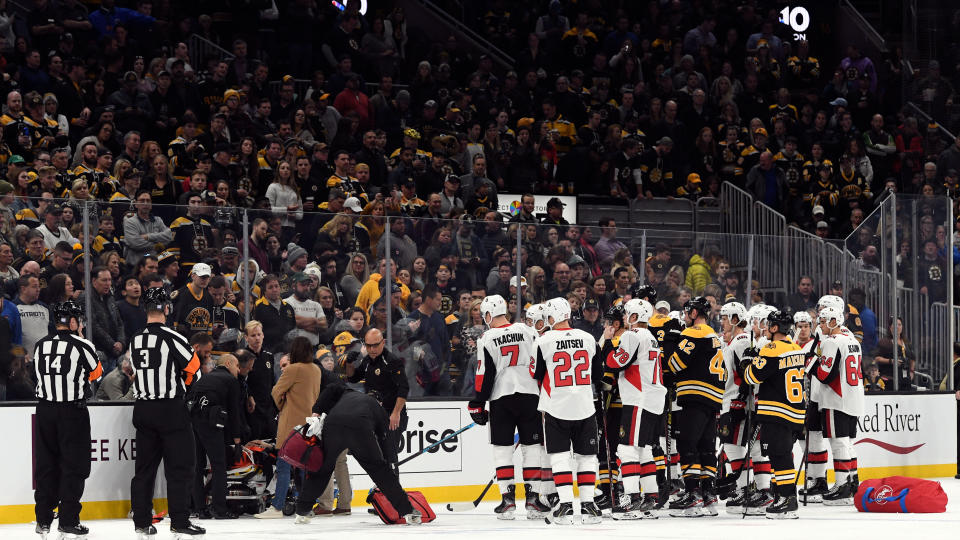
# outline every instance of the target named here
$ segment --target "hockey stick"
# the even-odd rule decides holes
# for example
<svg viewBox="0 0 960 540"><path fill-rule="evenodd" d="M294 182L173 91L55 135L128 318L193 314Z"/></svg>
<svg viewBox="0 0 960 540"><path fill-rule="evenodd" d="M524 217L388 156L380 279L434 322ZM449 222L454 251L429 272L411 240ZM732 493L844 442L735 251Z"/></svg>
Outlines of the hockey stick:
<svg viewBox="0 0 960 540"><path fill-rule="evenodd" d="M446 509L451 512L465 512L474 509L478 506L497 479L496 473L490 481L489 481L480 494L473 502L456 502L446 504ZM519 445L519 440L514 446L514 452Z"/></svg>
<svg viewBox="0 0 960 540"><path fill-rule="evenodd" d="M750 490L750 474L753 467L752 456L752 451L753 445L759 433L759 426L752 426L755 420L753 410L754 402L754 398L752 390L747 400L745 426L745 432L751 434L750 438L747 442L747 451L743 467L740 472L746 467L746 489ZM744 512L741 519L745 519L747 513L746 511L749 506L749 499L744 501Z"/></svg>
<svg viewBox="0 0 960 540"><path fill-rule="evenodd" d="M443 438L411 455L396 464L398 467L427 452L445 442L457 436L463 432L477 425L474 421L468 425Z"/></svg>
<svg viewBox="0 0 960 540"><path fill-rule="evenodd" d="M607 492L611 507L611 512L614 507L613 472L611 465L611 456L607 418L607 414L612 398L612 393L607 392L604 400L603 407L601 411L603 424L603 436L605 445L607 472L608 477Z"/></svg>

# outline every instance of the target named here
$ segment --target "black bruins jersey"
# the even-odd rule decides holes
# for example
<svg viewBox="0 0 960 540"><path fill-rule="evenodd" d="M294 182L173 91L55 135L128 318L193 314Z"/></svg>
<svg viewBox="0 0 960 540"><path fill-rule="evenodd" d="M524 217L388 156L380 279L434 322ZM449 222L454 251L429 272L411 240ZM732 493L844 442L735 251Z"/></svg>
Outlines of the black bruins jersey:
<svg viewBox="0 0 960 540"><path fill-rule="evenodd" d="M845 173L841 168L837 177L840 199L848 201L856 201L862 199L868 200L872 199L872 195L870 187L864 177L858 172L854 170L849 173Z"/></svg>
<svg viewBox="0 0 960 540"><path fill-rule="evenodd" d="M621 408L623 407L618 384L618 374L607 368L604 362L603 382L611 385L611 390L607 393L610 397L609 407L614 408ZM621 334L616 336L608 340L601 338L598 342L601 348L601 358L606 358L615 351L619 346Z"/></svg>
<svg viewBox="0 0 960 540"><path fill-rule="evenodd" d="M789 187L791 197L795 198L806 192L805 183L803 180L803 164L805 163L804 156L796 151L793 156L789 156L782 151L773 156L777 166L783 170Z"/></svg>
<svg viewBox="0 0 960 540"><path fill-rule="evenodd" d="M676 380L677 402L682 408L688 403L695 403L719 410L722 402L726 372L724 367L721 341L710 326L703 324L684 329L680 336L680 340L669 359L668 365Z"/></svg>
<svg viewBox="0 0 960 540"><path fill-rule="evenodd" d="M206 290L200 290L199 295L195 294L190 285L186 285L173 293L174 306L172 318L174 329L188 337L197 332L210 332L212 328L213 300Z"/></svg>
<svg viewBox="0 0 960 540"><path fill-rule="evenodd" d="M784 339L769 343L761 349L760 353L746 369L744 375L745 382L759 386L757 393L757 413L761 422L783 423L801 425L805 419L804 386L805 357L802 348L789 339Z"/></svg>
<svg viewBox="0 0 960 540"><path fill-rule="evenodd" d="M173 243L168 247L168 251L179 255L180 266L188 272L193 265L202 260L204 250L214 245L214 237L210 223L204 219L200 218L193 220L188 217L183 216L177 218L171 223L170 228L174 236Z"/></svg>
<svg viewBox="0 0 960 540"><path fill-rule="evenodd" d="M673 353L680 338L683 328L680 322L665 315L658 313L654 313L649 319L648 324L648 328L657 340L661 350L661 357L668 360Z"/></svg>

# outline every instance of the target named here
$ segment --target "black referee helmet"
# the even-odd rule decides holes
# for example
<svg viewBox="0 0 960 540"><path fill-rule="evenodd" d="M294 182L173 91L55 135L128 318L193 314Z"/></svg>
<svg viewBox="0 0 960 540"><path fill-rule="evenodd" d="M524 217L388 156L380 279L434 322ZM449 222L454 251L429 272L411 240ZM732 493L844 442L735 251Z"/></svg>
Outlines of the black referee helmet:
<svg viewBox="0 0 960 540"><path fill-rule="evenodd" d="M52 308L51 312L55 324L69 325L72 319L77 319L78 323L83 315L83 309L75 302L71 300L67 300L67 301L55 304Z"/></svg>
<svg viewBox="0 0 960 540"><path fill-rule="evenodd" d="M147 289L143 296L145 304L145 308L148 310L156 310L166 314L165 308L171 303L170 297L165 288L161 287L152 287Z"/></svg>
<svg viewBox="0 0 960 540"><path fill-rule="evenodd" d="M649 285L642 285L638 282L631 286L629 291L631 298L642 299L647 301L652 304L655 304L657 299L658 294L656 289Z"/></svg>

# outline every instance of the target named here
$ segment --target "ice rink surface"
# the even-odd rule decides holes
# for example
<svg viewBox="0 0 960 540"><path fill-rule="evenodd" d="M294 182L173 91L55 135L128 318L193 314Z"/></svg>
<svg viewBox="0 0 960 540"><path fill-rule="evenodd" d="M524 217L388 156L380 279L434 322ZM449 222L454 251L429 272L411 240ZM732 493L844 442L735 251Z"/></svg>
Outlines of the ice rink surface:
<svg viewBox="0 0 960 540"><path fill-rule="evenodd" d="M353 540L382 540L388 538L434 537L503 540L510 538L594 538L625 538L703 540L735 539L824 540L832 538L874 539L889 538L956 538L960 529L960 481L951 478L940 480L949 498L946 514L860 514L852 507L824 507L818 504L800 508L800 520L769 520L762 517L743 518L722 513L719 517L675 518L663 515L658 520L616 521L607 518L599 525L548 526L542 520L528 521L520 512L514 521L497 521L492 512L494 503L484 503L476 510L466 513L449 513L441 503L431 505L438 515L436 521L419 526L383 525L376 516L368 514L365 507L356 507L352 516L315 518L307 525L295 525L292 518L273 520L258 520L250 516L231 521L197 521L207 529L206 539L281 540L289 538L299 540L341 538ZM100 520L84 522L91 530L88 539L134 539L135 535L131 520ZM0 525L0 540L36 539L32 524ZM157 540L172 538L167 519L158 524ZM55 529L49 539L58 538Z"/></svg>

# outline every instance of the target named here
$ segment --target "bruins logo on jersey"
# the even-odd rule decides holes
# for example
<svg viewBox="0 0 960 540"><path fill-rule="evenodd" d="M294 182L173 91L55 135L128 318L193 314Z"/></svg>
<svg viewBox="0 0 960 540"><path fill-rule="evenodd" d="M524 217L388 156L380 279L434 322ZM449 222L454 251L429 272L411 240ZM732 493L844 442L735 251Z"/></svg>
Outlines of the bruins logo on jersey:
<svg viewBox="0 0 960 540"><path fill-rule="evenodd" d="M441 298L441 304L440 313L451 313L453 310L454 301L453 297L444 294Z"/></svg>
<svg viewBox="0 0 960 540"><path fill-rule="evenodd" d="M928 270L928 276L931 281L940 281L942 278L942 269L938 266L930 266ZM859 320L858 323L859 325Z"/></svg>
<svg viewBox="0 0 960 540"><path fill-rule="evenodd" d="M207 241L205 237L201 236L196 236L192 242L192 248L196 254L202 254L205 249L206 249L207 245Z"/></svg>
<svg viewBox="0 0 960 540"><path fill-rule="evenodd" d="M189 325L192 330L205 330L211 326L211 314L206 308L200 307L195 307L186 316L185 320Z"/></svg>
<svg viewBox="0 0 960 540"><path fill-rule="evenodd" d="M753 361L753 366L758 370L759 370L763 369L766 364L767 360L764 357L760 356L761 357L756 357Z"/></svg>
<svg viewBox="0 0 960 540"><path fill-rule="evenodd" d="M649 176L650 177L650 181L654 183L659 183L662 177L662 171L659 169L652 169Z"/></svg>

